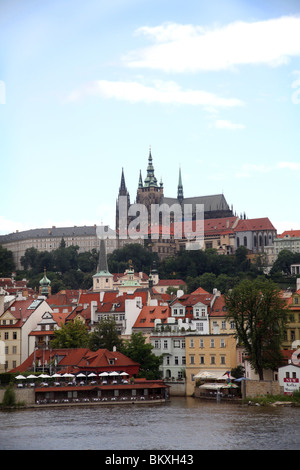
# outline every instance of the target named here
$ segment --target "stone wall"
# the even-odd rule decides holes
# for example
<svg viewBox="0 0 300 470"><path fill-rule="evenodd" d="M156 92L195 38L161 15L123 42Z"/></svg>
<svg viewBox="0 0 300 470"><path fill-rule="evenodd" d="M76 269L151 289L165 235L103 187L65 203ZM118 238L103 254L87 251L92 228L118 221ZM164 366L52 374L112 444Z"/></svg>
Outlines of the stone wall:
<svg viewBox="0 0 300 470"><path fill-rule="evenodd" d="M250 380L245 382L245 398L250 398L255 397L261 395L277 395L281 394L281 389L279 385L279 382L275 381L262 381Z"/></svg>
<svg viewBox="0 0 300 470"><path fill-rule="evenodd" d="M34 389L26 388L24 389L15 389L16 398L16 402L23 402L28 406L33 405L35 402L35 394ZM0 389L0 403L4 402L3 401L4 396L5 392L5 389Z"/></svg>

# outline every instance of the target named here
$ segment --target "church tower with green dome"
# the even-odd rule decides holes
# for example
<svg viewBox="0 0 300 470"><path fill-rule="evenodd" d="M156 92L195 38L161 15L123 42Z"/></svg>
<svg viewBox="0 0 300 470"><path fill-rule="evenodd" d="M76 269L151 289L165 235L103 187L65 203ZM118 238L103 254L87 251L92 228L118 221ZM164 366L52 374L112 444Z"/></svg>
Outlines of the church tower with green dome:
<svg viewBox="0 0 300 470"><path fill-rule="evenodd" d="M47 278L46 273L46 268L44 268L44 274L43 278L39 281L40 286L39 289L39 295L46 296L47 298L50 294L51 296L51 281Z"/></svg>

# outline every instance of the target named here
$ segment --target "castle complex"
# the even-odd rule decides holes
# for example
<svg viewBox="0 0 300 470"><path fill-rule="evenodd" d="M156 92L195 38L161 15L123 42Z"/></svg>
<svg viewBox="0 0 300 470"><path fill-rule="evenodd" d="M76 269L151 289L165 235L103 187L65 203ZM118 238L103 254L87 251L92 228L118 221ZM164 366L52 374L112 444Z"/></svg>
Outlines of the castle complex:
<svg viewBox="0 0 300 470"><path fill-rule="evenodd" d="M223 194L203 196L185 197L184 193L181 172L180 169L177 188L177 197L170 197L165 195L162 181L158 182L155 176L152 154L150 148L145 180L140 170L136 195L133 205L131 204L130 195L126 186L124 170L122 168L120 184L116 202L115 231L105 226L106 242L106 252L110 253L128 243L139 243L146 246L150 250L157 253L160 259L170 256L187 247L187 240L183 237L174 237L174 216L171 211L175 206L181 210L181 214L185 216L185 207L191 208L190 219L195 222L198 207L203 207L204 231L204 249L211 248L216 249L219 254L232 254L240 246L245 246L250 253L269 252L277 235L276 230L268 218L252 219L247 219L245 214L238 217L229 206ZM33 247L40 251L52 251L57 249L63 238L66 246L79 246L79 253L95 249L100 250L99 227L93 226L56 227L35 229L0 236L0 244L12 252L17 269L22 269L21 259L27 249ZM132 214L128 215L131 207L136 204L146 209L149 218L153 206L165 207L169 209L170 223L168 228L164 223L160 213L157 225L150 228L150 219L139 237L132 239L128 233L128 229L133 220ZM125 234L120 233L120 222L121 206L125 201L126 217Z"/></svg>

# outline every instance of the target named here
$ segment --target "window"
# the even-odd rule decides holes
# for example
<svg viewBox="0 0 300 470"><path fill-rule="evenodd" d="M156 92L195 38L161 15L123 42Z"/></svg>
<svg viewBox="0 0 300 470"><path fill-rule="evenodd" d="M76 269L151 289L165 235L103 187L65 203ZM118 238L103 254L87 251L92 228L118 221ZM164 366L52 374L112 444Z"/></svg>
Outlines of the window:
<svg viewBox="0 0 300 470"><path fill-rule="evenodd" d="M211 356L210 360L210 364L213 365L215 364L215 356Z"/></svg>
<svg viewBox="0 0 300 470"><path fill-rule="evenodd" d="M226 357L224 356L220 356L220 363L223 365L227 364L226 363Z"/></svg>
<svg viewBox="0 0 300 470"><path fill-rule="evenodd" d="M17 338L17 332L13 332L13 339L16 340Z"/></svg>
<svg viewBox="0 0 300 470"><path fill-rule="evenodd" d="M226 339L222 338L220 340L220 346L221 348L225 348L225 340Z"/></svg>
<svg viewBox="0 0 300 470"><path fill-rule="evenodd" d="M200 338L199 343L200 348L204 348L204 341L205 340L201 339Z"/></svg>
<svg viewBox="0 0 300 470"><path fill-rule="evenodd" d="M195 364L195 359L194 355L191 355L190 358L190 364L193 365Z"/></svg>
<svg viewBox="0 0 300 470"><path fill-rule="evenodd" d="M174 359L174 364L177 365L179 364L178 356L175 356Z"/></svg>
<svg viewBox="0 0 300 470"><path fill-rule="evenodd" d="M200 363L202 366L205 362L205 358L204 355L200 355Z"/></svg>
<svg viewBox="0 0 300 470"><path fill-rule="evenodd" d="M211 339L210 342L210 347L213 348L215 347L215 344L214 339Z"/></svg>
<svg viewBox="0 0 300 470"><path fill-rule="evenodd" d="M221 328L224 329L226 329L226 322L224 319L221 324Z"/></svg>
<svg viewBox="0 0 300 470"><path fill-rule="evenodd" d="M194 348L194 339L190 339L190 347L193 348Z"/></svg>
<svg viewBox="0 0 300 470"><path fill-rule="evenodd" d="M174 340L173 343L174 348L180 348L180 340Z"/></svg>
<svg viewBox="0 0 300 470"><path fill-rule="evenodd" d="M184 356L182 356L182 365L186 365L186 357Z"/></svg>
<svg viewBox="0 0 300 470"><path fill-rule="evenodd" d="M166 340L164 340L163 347L164 349L168 349L168 341Z"/></svg>
<svg viewBox="0 0 300 470"><path fill-rule="evenodd" d="M154 346L156 349L160 349L160 341L159 340L155 340L154 345Z"/></svg>

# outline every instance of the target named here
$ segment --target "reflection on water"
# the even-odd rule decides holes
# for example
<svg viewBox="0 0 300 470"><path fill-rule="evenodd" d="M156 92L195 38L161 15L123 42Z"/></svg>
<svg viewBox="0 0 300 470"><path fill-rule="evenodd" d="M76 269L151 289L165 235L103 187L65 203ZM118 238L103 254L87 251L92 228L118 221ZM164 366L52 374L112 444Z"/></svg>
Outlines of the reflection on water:
<svg viewBox="0 0 300 470"><path fill-rule="evenodd" d="M172 397L171 402L164 405L147 405L141 406L133 405L55 408L26 410L10 412L0 412L0 449L58 450L63 449L132 450L136 449L159 450L205 450L217 449L221 450L250 449L262 450L267 449L300 449L299 425L300 421L300 408L278 407L262 407L202 401L192 398L178 398Z"/></svg>

